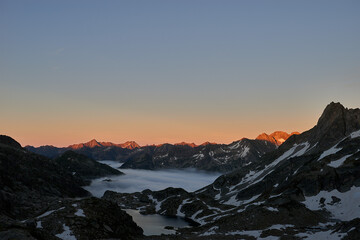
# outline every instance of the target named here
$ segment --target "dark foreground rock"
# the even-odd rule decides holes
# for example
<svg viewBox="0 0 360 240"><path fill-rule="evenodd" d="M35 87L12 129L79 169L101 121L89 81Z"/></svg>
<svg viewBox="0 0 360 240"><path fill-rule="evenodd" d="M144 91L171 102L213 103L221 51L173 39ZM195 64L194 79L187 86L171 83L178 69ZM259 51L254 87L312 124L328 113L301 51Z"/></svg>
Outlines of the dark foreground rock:
<svg viewBox="0 0 360 240"><path fill-rule="evenodd" d="M82 187L89 183L89 179L111 174L121 174L120 172L77 153L68 152L58 159L51 159L31 153L24 149L12 139L8 137L0 137L0 239L79 239L131 239L142 236L142 229L135 224L130 216L123 211L115 204L105 200L91 197Z"/></svg>
<svg viewBox="0 0 360 240"><path fill-rule="evenodd" d="M85 179L90 179L112 175L118 175L123 174L122 172L113 168L109 166L98 162L84 155L77 153L73 151L67 151L59 157L54 160L57 164L65 168L69 171L74 175L78 175Z"/></svg>
<svg viewBox="0 0 360 240"><path fill-rule="evenodd" d="M66 239L90 240L91 239L135 239L143 236L143 232L141 228L136 225L128 214L115 204L108 201L91 197L80 200L60 199L56 202L51 203L45 211L39 212L39 215L21 222L12 220L12 223L9 224L9 219L0 220L0 239Z"/></svg>

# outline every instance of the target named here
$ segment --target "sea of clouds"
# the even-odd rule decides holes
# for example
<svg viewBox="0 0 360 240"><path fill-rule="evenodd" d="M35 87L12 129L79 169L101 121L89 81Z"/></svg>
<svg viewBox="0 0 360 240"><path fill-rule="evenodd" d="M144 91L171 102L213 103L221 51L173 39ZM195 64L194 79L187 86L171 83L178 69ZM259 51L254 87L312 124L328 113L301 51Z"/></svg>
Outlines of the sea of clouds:
<svg viewBox="0 0 360 240"><path fill-rule="evenodd" d="M84 188L97 197L102 197L105 191L108 190L125 193L139 192L146 189L154 190L155 191L164 189L168 187L182 188L188 191L195 191L203 187L212 183L222 173L200 171L193 169L188 169L180 170L176 169L164 170L151 170L129 169L119 169L126 174L125 175L105 177L93 180L90 186ZM100 161L114 168L119 168L122 164L114 161ZM103 181L106 179L112 181Z"/></svg>

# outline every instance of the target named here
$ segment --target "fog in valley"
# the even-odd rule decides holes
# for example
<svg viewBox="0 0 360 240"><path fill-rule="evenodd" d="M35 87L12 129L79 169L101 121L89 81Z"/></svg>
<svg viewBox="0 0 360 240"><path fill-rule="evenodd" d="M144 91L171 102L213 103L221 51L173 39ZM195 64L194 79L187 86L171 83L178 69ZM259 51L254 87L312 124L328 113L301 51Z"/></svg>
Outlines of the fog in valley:
<svg viewBox="0 0 360 240"><path fill-rule="evenodd" d="M105 177L93 180L90 186L84 188L97 197L102 197L105 191L108 190L124 193L129 193L142 191L146 189L155 190L161 190L169 187L182 188L191 192L199 189L213 182L221 173L200 171L193 169L175 170L177 169L161 170L151 170L129 169L120 169L125 175ZM114 168L119 168L122 164L114 161L99 161Z"/></svg>

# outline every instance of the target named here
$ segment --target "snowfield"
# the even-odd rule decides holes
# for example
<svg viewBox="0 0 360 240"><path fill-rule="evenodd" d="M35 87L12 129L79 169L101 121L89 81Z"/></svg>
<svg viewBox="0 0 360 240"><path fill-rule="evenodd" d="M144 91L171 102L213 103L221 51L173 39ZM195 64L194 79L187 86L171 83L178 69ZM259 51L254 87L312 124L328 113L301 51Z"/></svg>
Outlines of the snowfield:
<svg viewBox="0 0 360 240"><path fill-rule="evenodd" d="M329 191L331 192L323 191L319 192L319 194L315 196L307 197L304 203L308 209L313 210L326 210L332 214L333 218L338 219L344 221L349 221L355 218L360 218L360 187L353 186L349 191L342 193L337 190ZM323 204L320 201L323 197L325 200Z"/></svg>

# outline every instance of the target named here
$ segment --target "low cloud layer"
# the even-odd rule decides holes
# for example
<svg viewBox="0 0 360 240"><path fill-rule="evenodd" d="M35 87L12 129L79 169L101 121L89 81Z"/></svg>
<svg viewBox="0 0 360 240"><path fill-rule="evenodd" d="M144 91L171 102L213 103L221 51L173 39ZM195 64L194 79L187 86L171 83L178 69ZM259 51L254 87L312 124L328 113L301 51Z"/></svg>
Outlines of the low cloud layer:
<svg viewBox="0 0 360 240"><path fill-rule="evenodd" d="M195 191L213 182L217 177L221 175L220 173L211 173L192 169L180 170L158 170L154 171L150 170L124 169L120 170L126 174L119 176L111 176L94 180L90 186L85 187L85 189L92 193L94 196L99 197L103 196L104 192L108 190L125 193L139 192L146 189L155 190L161 190L170 187L177 187L182 188L188 191ZM121 164L111 161L101 161L115 168L119 167ZM111 181L102 181L105 179L111 179Z"/></svg>

